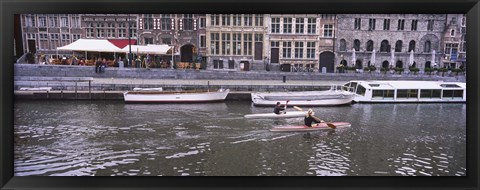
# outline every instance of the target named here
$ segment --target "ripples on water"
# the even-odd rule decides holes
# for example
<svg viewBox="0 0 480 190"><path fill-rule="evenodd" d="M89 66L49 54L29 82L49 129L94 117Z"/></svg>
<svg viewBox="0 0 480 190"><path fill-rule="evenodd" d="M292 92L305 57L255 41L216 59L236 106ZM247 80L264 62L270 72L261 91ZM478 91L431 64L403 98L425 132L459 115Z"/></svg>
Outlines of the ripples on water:
<svg viewBox="0 0 480 190"><path fill-rule="evenodd" d="M341 107L314 108L316 115L327 121L346 121L352 123L351 128L304 133L276 133L267 131L272 127L293 124L302 124L302 118L284 119L243 119L244 114L270 112L271 108L254 107L247 102L233 102L206 104L125 104L121 102L44 102L28 101L15 103L15 176L45 175L50 176L177 176L202 175L221 176L225 175L268 176L302 176L306 175L333 176L337 175L370 176L466 176L466 104L357 104Z"/></svg>

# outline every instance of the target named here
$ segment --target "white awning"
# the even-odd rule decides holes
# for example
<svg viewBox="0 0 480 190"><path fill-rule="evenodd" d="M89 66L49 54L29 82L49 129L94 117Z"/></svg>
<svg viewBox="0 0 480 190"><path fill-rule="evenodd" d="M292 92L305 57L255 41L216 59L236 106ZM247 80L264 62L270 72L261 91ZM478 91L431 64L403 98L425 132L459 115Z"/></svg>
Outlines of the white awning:
<svg viewBox="0 0 480 190"><path fill-rule="evenodd" d="M107 40L103 39L80 39L68 45L62 47L58 47L57 50L62 50L79 51L83 51L104 52L122 52L122 49L119 48Z"/></svg>
<svg viewBox="0 0 480 190"><path fill-rule="evenodd" d="M170 54L172 53L168 51L174 46L164 45L155 45L150 44L146 45L131 45L131 49L132 53L144 54L161 55L165 55ZM128 53L130 51L130 47L128 45L122 49L122 52Z"/></svg>

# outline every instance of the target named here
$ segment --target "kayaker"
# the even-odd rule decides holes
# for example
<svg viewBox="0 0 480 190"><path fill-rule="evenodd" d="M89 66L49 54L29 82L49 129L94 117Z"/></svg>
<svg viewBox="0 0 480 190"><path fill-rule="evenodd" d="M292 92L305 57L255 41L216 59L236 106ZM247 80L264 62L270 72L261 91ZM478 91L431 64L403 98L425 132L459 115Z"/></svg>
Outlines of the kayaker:
<svg viewBox="0 0 480 190"><path fill-rule="evenodd" d="M289 101L288 99L287 102L285 105L286 106L281 107L283 106L279 103L281 102L277 102L273 112L276 114L285 114L286 112L285 110Z"/></svg>
<svg viewBox="0 0 480 190"><path fill-rule="evenodd" d="M309 109L306 115L305 116L304 121L304 125L308 127L312 127L312 123L320 123L325 121L321 120L318 118L314 116L314 113L312 109Z"/></svg>

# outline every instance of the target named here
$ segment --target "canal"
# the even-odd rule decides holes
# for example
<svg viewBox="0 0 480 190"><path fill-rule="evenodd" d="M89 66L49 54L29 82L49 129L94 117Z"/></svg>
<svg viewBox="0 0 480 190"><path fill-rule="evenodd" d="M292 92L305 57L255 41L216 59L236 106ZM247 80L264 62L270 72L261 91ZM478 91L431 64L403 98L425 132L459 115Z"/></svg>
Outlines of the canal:
<svg viewBox="0 0 480 190"><path fill-rule="evenodd" d="M309 132L269 132L273 126L296 125L302 124L304 118L278 119L244 119L244 114L272 112L273 108L252 106L249 101L232 101L204 104L125 104L121 101L15 101L14 108L15 153L14 176L308 176L312 175L327 176L466 176L466 104L356 104L338 107L314 107L315 115L326 121L343 121L353 123L350 128Z"/></svg>

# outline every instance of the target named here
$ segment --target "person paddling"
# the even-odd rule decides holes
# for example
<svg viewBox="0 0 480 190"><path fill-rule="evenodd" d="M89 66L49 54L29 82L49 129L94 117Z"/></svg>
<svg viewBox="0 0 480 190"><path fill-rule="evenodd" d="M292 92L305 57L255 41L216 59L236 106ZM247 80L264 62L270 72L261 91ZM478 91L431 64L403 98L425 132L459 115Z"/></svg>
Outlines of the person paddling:
<svg viewBox="0 0 480 190"><path fill-rule="evenodd" d="M282 107L280 103L281 102L277 102L273 112L276 114L284 114L286 113L285 109L286 110L288 102L290 101L288 100L287 100L285 105Z"/></svg>
<svg viewBox="0 0 480 190"><path fill-rule="evenodd" d="M304 120L304 125L308 127L312 127L312 123L323 123L324 121L314 116L314 113L312 109L309 109L306 114Z"/></svg>

